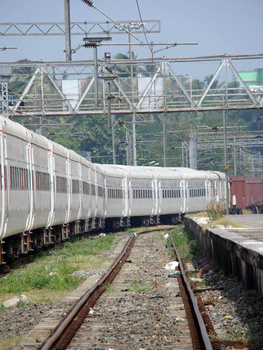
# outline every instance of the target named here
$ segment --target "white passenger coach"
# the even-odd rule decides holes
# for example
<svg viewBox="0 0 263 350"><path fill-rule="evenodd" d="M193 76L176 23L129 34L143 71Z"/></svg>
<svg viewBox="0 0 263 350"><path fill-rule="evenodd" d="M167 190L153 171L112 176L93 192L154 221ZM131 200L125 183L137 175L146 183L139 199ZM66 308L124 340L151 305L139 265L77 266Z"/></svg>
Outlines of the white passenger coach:
<svg viewBox="0 0 263 350"><path fill-rule="evenodd" d="M22 254L26 254L30 251L39 249L46 245L65 240L74 235L98 229L105 229L114 230L132 225L154 225L161 222L174 224L186 213L200 211L212 200L217 201L225 201L225 174L218 172L200 171L184 168L139 167L115 165L103 165L91 163L74 152L43 137L10 120L0 116L1 134L0 146L1 198L0 202L1 210L0 235L0 264L12 260Z"/></svg>

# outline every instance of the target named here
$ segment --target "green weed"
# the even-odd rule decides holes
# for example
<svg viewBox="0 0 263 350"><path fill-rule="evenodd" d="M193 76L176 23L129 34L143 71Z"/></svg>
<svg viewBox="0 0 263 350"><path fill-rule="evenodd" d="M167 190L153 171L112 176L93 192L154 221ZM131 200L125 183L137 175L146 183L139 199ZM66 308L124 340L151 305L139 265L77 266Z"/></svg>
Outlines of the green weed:
<svg viewBox="0 0 263 350"><path fill-rule="evenodd" d="M19 271L17 271L12 275L5 279L0 280L0 293L15 293L15 294L24 292L29 291L33 289L40 289L63 290L72 289L78 286L80 279L79 277L73 277L69 275L77 269L66 265L63 265L56 268L57 269L47 268L45 266L37 267L32 269L30 268Z"/></svg>
<svg viewBox="0 0 263 350"><path fill-rule="evenodd" d="M210 220L214 221L215 220L220 218L224 216L226 212L226 207L225 203L213 201L210 201L206 206L205 210Z"/></svg>
<svg viewBox="0 0 263 350"><path fill-rule="evenodd" d="M108 283L105 288L106 288L106 291L111 291L112 289L112 287L110 283Z"/></svg>
<svg viewBox="0 0 263 350"><path fill-rule="evenodd" d="M73 262L80 263L84 261L87 261L87 257L94 256L99 254L105 251L110 249L115 239L114 235L108 235L108 236L96 238L91 240L89 240L82 238L74 242L65 242L62 249L58 250L52 250L48 252L42 253L40 257L35 261L46 259L47 255L51 258L53 263L69 263Z"/></svg>
<svg viewBox="0 0 263 350"><path fill-rule="evenodd" d="M142 287L139 281L137 280L133 281L130 282L130 287L126 289L128 289L128 291L137 292L142 292L146 290L150 290L153 288L149 287Z"/></svg>
<svg viewBox="0 0 263 350"><path fill-rule="evenodd" d="M181 258L186 260L188 261L194 259L203 255L203 249L202 245L197 242L194 238L193 234L191 233L182 226L180 226L180 227L176 229L171 231L175 246L176 247ZM168 246L172 246L172 242L170 238L170 236L167 241Z"/></svg>
<svg viewBox="0 0 263 350"><path fill-rule="evenodd" d="M113 235L89 240L83 238L74 242L66 242L61 249L56 249L46 252L41 253L38 257L34 258L31 264L16 270L6 278L0 279L0 294L3 298L5 294L13 295L22 294L33 290L60 291L72 290L77 287L82 279L76 276L72 276L72 273L80 269L79 263L83 262L84 265L86 262L90 263L95 255L100 254L106 250L110 249L115 237Z"/></svg>

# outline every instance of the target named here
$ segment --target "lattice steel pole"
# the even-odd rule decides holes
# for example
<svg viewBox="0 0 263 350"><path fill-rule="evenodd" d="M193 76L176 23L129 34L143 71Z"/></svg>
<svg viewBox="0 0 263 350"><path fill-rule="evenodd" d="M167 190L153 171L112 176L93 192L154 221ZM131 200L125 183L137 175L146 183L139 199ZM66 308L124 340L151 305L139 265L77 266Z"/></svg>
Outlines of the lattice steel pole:
<svg viewBox="0 0 263 350"><path fill-rule="evenodd" d="M227 135L226 118L226 112L224 109L223 114L224 134L224 158L225 164L224 168L226 177L226 207L227 215L229 215L229 196L228 179L228 171L229 167L228 162L227 145Z"/></svg>
<svg viewBox="0 0 263 350"><path fill-rule="evenodd" d="M9 80L11 77L11 71L12 73L11 67L2 67L4 68L0 68L0 82L2 107L2 115L7 118L9 117L9 99L8 84Z"/></svg>
<svg viewBox="0 0 263 350"><path fill-rule="evenodd" d="M133 152L133 166L137 166L137 160L136 143L136 114L137 113L133 112L132 123L132 136Z"/></svg>
<svg viewBox="0 0 263 350"><path fill-rule="evenodd" d="M72 60L71 41L71 33L70 14L70 0L64 0L64 8L65 26L65 45L66 61L70 61Z"/></svg>
<svg viewBox="0 0 263 350"><path fill-rule="evenodd" d="M164 122L163 124L163 158L164 158L163 162L163 166L166 167L166 126Z"/></svg>
<svg viewBox="0 0 263 350"><path fill-rule="evenodd" d="M1 91L2 109L2 115L7 118L9 117L9 113L8 98L8 83L6 82L0 82L1 86Z"/></svg>

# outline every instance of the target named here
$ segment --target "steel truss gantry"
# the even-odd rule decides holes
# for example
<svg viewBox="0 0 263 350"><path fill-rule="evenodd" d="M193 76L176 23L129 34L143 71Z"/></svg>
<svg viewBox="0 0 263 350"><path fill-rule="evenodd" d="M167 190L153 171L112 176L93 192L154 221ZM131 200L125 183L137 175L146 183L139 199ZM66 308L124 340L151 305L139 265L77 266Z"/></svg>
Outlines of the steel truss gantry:
<svg viewBox="0 0 263 350"><path fill-rule="evenodd" d="M0 23L0 36L65 36L65 22L39 22L37 23ZM70 22L71 36L80 35L82 36L108 34L106 35L117 34L121 34L125 33L118 28L114 25L116 24L108 21L104 22ZM143 23L143 27L146 33L160 33L160 20L145 20ZM144 33L142 26L138 26L134 25L133 31L137 33ZM134 23L137 24L137 20L132 21L119 21L123 26L130 25Z"/></svg>
<svg viewBox="0 0 263 350"><path fill-rule="evenodd" d="M237 60L247 60L256 59L262 64L263 55L247 55L245 56L227 56L188 58L146 59L138 60L97 60L94 70L94 61L60 62L48 62L0 63L0 68L11 67L12 73L10 80L13 84L17 80L22 88L21 94L17 95L17 91L9 91L9 98L12 97L12 105L9 109L10 116L17 117L22 115L47 116L95 115L108 113L108 100L111 99L111 114L134 114L185 112L218 110L263 109L263 87L250 89L241 78L233 63ZM182 62L189 65L193 62L200 64L205 64L210 61L216 62L218 66L209 84L203 87L195 87L190 76L181 75L177 68L177 64ZM213 83L220 78L223 82L215 88ZM111 97L108 92L108 84L109 80L111 85ZM230 70L232 80L228 78ZM3 110L3 98L0 103ZM93 85L98 87L96 92ZM97 93L97 102L94 98Z"/></svg>

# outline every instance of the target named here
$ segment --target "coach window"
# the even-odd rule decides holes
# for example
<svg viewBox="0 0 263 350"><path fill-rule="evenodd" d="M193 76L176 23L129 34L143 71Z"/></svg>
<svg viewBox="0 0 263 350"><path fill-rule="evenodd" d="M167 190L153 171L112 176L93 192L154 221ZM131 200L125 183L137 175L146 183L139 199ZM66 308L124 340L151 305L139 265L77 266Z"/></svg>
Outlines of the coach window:
<svg viewBox="0 0 263 350"><path fill-rule="evenodd" d="M89 195L89 184L87 182L83 182L83 194Z"/></svg>
<svg viewBox="0 0 263 350"><path fill-rule="evenodd" d="M103 197L103 189L100 185L98 188L98 195L99 197Z"/></svg>
<svg viewBox="0 0 263 350"><path fill-rule="evenodd" d="M60 177L58 177L60 176L56 177L56 191L59 193L66 193L67 191L67 182L66 178Z"/></svg>

